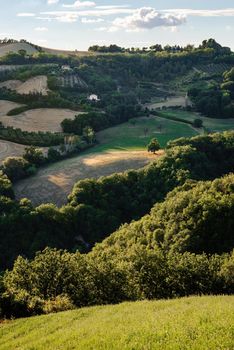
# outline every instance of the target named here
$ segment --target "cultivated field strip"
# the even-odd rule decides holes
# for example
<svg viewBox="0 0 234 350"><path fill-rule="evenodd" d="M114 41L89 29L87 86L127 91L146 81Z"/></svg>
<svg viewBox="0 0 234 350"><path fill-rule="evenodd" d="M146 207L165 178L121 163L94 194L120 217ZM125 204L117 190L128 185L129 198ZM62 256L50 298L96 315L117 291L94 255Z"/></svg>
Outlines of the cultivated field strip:
<svg viewBox="0 0 234 350"><path fill-rule="evenodd" d="M15 157L22 156L25 150L25 146L26 148L27 146L11 142L10 141L0 140L0 164L8 157ZM47 147L46 147L37 147L40 148L46 156L48 149Z"/></svg>
<svg viewBox="0 0 234 350"><path fill-rule="evenodd" d="M156 156L143 151L115 151L111 152L107 152L80 156L62 161L40 170L38 172L35 176L29 178L21 181L14 186L16 196L17 200L26 197L30 199L34 205L38 205L51 202L59 206L65 204L67 200L67 196L71 191L75 183L79 180L89 178L95 178L125 171L129 169L137 169L142 167L151 161L155 160Z"/></svg>
<svg viewBox="0 0 234 350"><path fill-rule="evenodd" d="M22 82L18 80L10 80L0 83L0 88L4 87L11 90L15 90L17 93L22 94L38 94L47 95L49 90L48 87L47 80L47 76L40 76L33 77L23 82Z"/></svg>
<svg viewBox="0 0 234 350"><path fill-rule="evenodd" d="M7 116L2 115L0 119L4 126L12 126L15 128L19 128L23 130L23 131L36 132L40 131L44 132L48 131L53 132L61 132L62 130L61 125L60 127L61 122L65 119L73 119L76 115L81 114L81 112L73 111L68 109L50 108L44 108L42 109L36 109L27 111L15 116Z"/></svg>
<svg viewBox="0 0 234 350"><path fill-rule="evenodd" d="M67 88L81 87L87 88L88 86L86 82L82 79L80 77L78 74L69 74L64 76L58 77L58 80L61 86Z"/></svg>
<svg viewBox="0 0 234 350"><path fill-rule="evenodd" d="M4 159L10 156L12 157L15 156L22 156L22 155L24 152L25 147L24 145L20 145L12 142L1 140L0 141L0 165Z"/></svg>
<svg viewBox="0 0 234 350"><path fill-rule="evenodd" d="M22 106L22 104L17 103L10 101L4 100L0 100L0 118L0 122L2 122L2 118L1 117L6 116L6 115L9 111L18 107Z"/></svg>

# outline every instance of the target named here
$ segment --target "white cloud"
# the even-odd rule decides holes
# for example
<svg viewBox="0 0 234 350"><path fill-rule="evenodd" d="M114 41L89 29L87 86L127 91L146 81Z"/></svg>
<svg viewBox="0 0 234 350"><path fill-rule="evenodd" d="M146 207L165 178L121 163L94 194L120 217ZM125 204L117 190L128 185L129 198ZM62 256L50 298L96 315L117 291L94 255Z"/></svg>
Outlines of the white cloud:
<svg viewBox="0 0 234 350"><path fill-rule="evenodd" d="M44 17L38 16L37 15L36 19L43 20L51 22L51 21L54 19L50 17L46 17L42 16Z"/></svg>
<svg viewBox="0 0 234 350"><path fill-rule="evenodd" d="M66 16L72 16L72 15L77 17L99 17L115 15L126 14L131 14L135 12L135 10L126 8L114 8L104 10L98 9L82 10L78 11L53 11L41 12L40 15L41 15L39 19L43 19L45 15L46 19L52 18L50 19Z"/></svg>
<svg viewBox="0 0 234 350"><path fill-rule="evenodd" d="M119 30L119 28L115 26L112 26L108 28L108 32L111 32L109 33L115 32Z"/></svg>
<svg viewBox="0 0 234 350"><path fill-rule="evenodd" d="M146 29L150 29L161 26L170 27L176 27L185 23L187 17L182 14L166 14L158 12L156 9L148 7L144 7L136 10L132 15L122 18L117 18L113 21L113 25L119 28L123 28L129 31L136 31Z"/></svg>
<svg viewBox="0 0 234 350"><path fill-rule="evenodd" d="M58 0L47 0L48 5L51 5L56 4L60 1Z"/></svg>
<svg viewBox="0 0 234 350"><path fill-rule="evenodd" d="M95 19L82 18L81 21L81 22L85 24L100 23L104 21L105 20L101 18Z"/></svg>
<svg viewBox="0 0 234 350"><path fill-rule="evenodd" d="M97 31L103 32L107 32L111 33L115 32L119 30L120 29L114 26L110 26L112 27L101 27L94 29Z"/></svg>
<svg viewBox="0 0 234 350"><path fill-rule="evenodd" d="M43 32L49 31L48 30L48 28L44 27L37 27L33 29L36 31Z"/></svg>
<svg viewBox="0 0 234 350"><path fill-rule="evenodd" d="M18 13L17 16L20 17L33 17L36 15L33 13Z"/></svg>
<svg viewBox="0 0 234 350"><path fill-rule="evenodd" d="M72 8L78 8L93 7L96 5L95 2L91 1L78 1L80 0L76 1L72 4L71 5L67 5L63 4L63 7Z"/></svg>
<svg viewBox="0 0 234 350"><path fill-rule="evenodd" d="M234 16L234 8L225 8L227 9L209 10L210 9L205 10L183 9L172 9L162 10L161 12L177 14L188 16L210 17L230 17Z"/></svg>
<svg viewBox="0 0 234 350"><path fill-rule="evenodd" d="M72 23L77 21L80 16L83 23L88 23L87 17L95 17L120 16L111 22L111 26L116 32L116 28L123 29L127 31L136 31L158 27L170 27L172 31L178 30L171 27L176 28L185 23L188 16L212 17L223 16L234 16L234 8L218 10L204 10L182 9L176 9L162 10L158 11L154 8L148 7L144 7L137 9L130 8L128 5L113 5L95 6L95 2L91 1L75 1L75 3L71 5L62 5L65 7L72 7L74 10L60 11L55 11L41 12L37 19L46 20L50 21L55 20L62 22ZM89 23L96 23L91 18ZM87 9L82 9L83 7L87 7ZM123 15L127 15L124 18Z"/></svg>
<svg viewBox="0 0 234 350"><path fill-rule="evenodd" d="M125 8L129 8L129 5L103 5L99 6L96 6L97 9L105 9L103 10L112 9L118 9Z"/></svg>
<svg viewBox="0 0 234 350"><path fill-rule="evenodd" d="M72 23L76 22L79 16L76 14L69 13L59 16L55 17L56 20L60 22L67 23Z"/></svg>

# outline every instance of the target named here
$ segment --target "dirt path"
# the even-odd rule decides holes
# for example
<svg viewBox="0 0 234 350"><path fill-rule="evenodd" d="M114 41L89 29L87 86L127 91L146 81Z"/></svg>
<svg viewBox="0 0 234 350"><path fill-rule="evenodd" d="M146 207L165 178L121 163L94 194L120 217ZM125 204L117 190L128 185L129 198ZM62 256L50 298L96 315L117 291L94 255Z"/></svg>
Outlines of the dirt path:
<svg viewBox="0 0 234 350"><path fill-rule="evenodd" d="M160 108L167 107L172 107L177 106L186 107L186 105L190 104L190 103L189 99L185 96L180 96L176 97L173 97L169 98L166 100L162 102L154 103L149 103L144 106L147 107L150 109Z"/></svg>
<svg viewBox="0 0 234 350"><path fill-rule="evenodd" d="M16 196L17 200L26 197L30 199L34 205L38 205L50 202L60 206L66 203L67 196L71 191L75 183L79 180L87 178L96 178L118 172L122 172L129 169L137 169L142 167L163 153L161 152L156 156L155 156L144 151L128 151L114 152L115 151L98 154L92 154L80 156L60 162L54 164L46 168L39 170L36 176L31 177L20 182L14 186Z"/></svg>

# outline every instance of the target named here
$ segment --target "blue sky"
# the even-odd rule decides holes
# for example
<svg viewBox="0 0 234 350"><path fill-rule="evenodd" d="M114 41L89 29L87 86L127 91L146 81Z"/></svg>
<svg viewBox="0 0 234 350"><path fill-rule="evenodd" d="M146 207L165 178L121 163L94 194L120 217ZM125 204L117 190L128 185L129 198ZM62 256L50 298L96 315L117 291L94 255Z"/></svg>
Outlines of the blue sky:
<svg viewBox="0 0 234 350"><path fill-rule="evenodd" d="M190 43L198 45L205 38L214 38L223 45L231 47L234 51L234 0L228 0L121 0L19 0L0 0L1 4L0 17L0 38L7 37L19 39L24 38L42 46L64 49L73 49L84 50L93 44L106 45L113 43L127 47L142 47L157 43L164 44L177 44L184 45Z"/></svg>

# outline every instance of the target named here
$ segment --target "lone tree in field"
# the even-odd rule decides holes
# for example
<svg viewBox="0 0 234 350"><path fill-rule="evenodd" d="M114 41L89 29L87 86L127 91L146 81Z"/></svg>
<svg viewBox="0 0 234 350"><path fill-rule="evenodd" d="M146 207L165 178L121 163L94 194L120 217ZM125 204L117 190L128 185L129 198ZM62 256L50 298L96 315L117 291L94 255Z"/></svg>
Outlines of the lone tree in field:
<svg viewBox="0 0 234 350"><path fill-rule="evenodd" d="M155 154L155 152L161 148L160 144L156 138L153 138L150 142L147 147L148 148L148 152L151 152Z"/></svg>
<svg viewBox="0 0 234 350"><path fill-rule="evenodd" d="M203 121L200 119L195 119L193 122L193 126L197 128L201 128L203 125Z"/></svg>

